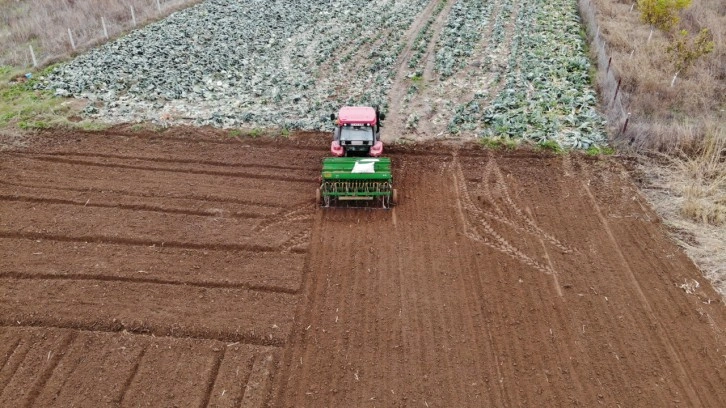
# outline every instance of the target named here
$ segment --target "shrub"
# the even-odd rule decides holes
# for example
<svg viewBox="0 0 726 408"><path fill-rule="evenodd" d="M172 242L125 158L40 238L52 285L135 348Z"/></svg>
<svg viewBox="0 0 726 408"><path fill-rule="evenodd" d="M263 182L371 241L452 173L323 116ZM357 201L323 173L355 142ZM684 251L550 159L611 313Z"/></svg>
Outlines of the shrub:
<svg viewBox="0 0 726 408"><path fill-rule="evenodd" d="M641 15L641 20L646 23L651 25L664 31L669 32L679 23L680 19L678 14L680 10L687 8L691 5L691 0L640 0L637 2Z"/></svg>
<svg viewBox="0 0 726 408"><path fill-rule="evenodd" d="M712 40L712 35L708 29L704 27L693 39L687 30L681 30L674 37L672 41L666 50L677 72L685 72L701 57L713 51L715 44Z"/></svg>

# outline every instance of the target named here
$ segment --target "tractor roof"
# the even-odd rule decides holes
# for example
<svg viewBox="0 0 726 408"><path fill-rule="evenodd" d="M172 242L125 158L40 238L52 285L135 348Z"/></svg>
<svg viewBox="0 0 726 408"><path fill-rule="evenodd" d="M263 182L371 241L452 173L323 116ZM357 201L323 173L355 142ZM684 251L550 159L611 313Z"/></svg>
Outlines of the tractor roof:
<svg viewBox="0 0 726 408"><path fill-rule="evenodd" d="M374 108L370 107L342 107L339 112L338 117L340 125L353 124L357 124L376 125L376 113Z"/></svg>

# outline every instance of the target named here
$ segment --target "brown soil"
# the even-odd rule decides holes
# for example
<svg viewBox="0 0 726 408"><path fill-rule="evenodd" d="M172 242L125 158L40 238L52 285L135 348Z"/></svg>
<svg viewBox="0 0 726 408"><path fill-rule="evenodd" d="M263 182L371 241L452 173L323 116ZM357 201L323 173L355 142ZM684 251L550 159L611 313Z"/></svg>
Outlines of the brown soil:
<svg viewBox="0 0 726 408"><path fill-rule="evenodd" d="M0 153L0 406L149 406L272 407L318 406L714 406L726 406L726 314L719 297L668 235L617 160L549 155L527 151L499 152L433 143L388 147L402 203L392 210L321 210L313 205L316 181L329 136L303 133L289 138L234 139L204 128L142 133L120 128L100 134L53 133L32 137L28 146Z"/></svg>

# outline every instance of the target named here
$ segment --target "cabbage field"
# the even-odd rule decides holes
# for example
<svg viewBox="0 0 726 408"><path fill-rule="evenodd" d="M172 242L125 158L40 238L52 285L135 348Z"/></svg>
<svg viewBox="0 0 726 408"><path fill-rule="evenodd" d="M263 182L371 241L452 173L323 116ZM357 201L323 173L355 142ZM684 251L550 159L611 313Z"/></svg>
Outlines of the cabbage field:
<svg viewBox="0 0 726 408"><path fill-rule="evenodd" d="M566 147L584 148L604 142L604 123L596 108L597 99L590 81L590 65L574 0L533 1L509 0L348 0L317 0L302 2L247 0L209 0L106 44L57 67L40 85L61 96L88 99L85 115L112 122L154 121L164 124L188 123L226 127L329 130L329 114L344 104L379 105L385 112L397 109L407 126L393 127L406 136L494 136L542 141L553 140ZM396 94L405 94L404 98L393 103Z"/></svg>

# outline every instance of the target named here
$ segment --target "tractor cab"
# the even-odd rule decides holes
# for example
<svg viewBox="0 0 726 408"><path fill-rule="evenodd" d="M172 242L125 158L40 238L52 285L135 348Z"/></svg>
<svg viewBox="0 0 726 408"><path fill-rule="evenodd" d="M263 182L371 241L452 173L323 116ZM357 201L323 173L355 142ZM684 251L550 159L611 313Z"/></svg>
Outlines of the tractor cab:
<svg viewBox="0 0 726 408"><path fill-rule="evenodd" d="M372 107L342 107L338 113L337 122L334 114L331 114L331 120L336 121L336 127L334 131L333 138L331 145L331 153L335 156L339 157L346 156L366 156L377 157L381 155L383 151L383 145L380 139L380 121L386 117Z"/></svg>

